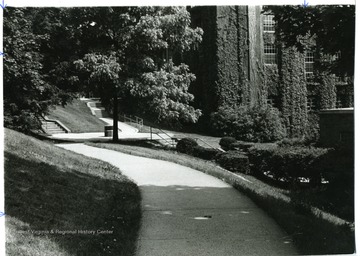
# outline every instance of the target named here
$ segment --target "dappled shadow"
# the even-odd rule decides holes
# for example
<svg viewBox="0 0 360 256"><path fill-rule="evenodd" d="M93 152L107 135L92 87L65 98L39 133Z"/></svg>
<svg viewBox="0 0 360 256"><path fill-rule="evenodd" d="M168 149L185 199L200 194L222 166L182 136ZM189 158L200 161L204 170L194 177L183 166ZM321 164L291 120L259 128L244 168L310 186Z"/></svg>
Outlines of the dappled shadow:
<svg viewBox="0 0 360 256"><path fill-rule="evenodd" d="M75 255L80 252L84 252L88 255L132 255L139 226L140 212L140 195L136 186L128 182L121 182L81 173L73 169L71 172L62 170L46 163L29 161L19 157L11 153L5 152L5 210L7 215L28 223L31 230L21 230L26 232L37 231L49 231L53 230L55 234L47 234L49 238L58 244L71 254ZM56 233L56 230L64 231L91 230L96 232L100 230L109 231L97 235L85 234L65 234Z"/></svg>

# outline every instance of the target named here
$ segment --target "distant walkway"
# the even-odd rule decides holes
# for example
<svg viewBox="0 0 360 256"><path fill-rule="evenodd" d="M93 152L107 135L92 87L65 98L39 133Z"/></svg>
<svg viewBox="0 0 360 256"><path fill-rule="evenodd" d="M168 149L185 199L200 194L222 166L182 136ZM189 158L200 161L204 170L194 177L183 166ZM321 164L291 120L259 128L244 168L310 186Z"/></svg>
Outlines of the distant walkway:
<svg viewBox="0 0 360 256"><path fill-rule="evenodd" d="M109 150L92 147L82 144L62 144L58 146L78 153L108 162L122 170L123 174L134 180L140 187L142 194L142 205L143 211L142 226L139 237L136 256L209 256L268 255L293 255L297 252L287 236L267 214L260 209L249 199L227 184L218 179L187 167L168 162L129 155Z"/></svg>
<svg viewBox="0 0 360 256"><path fill-rule="evenodd" d="M135 134L139 132L139 130L138 129L123 122L118 121L118 129L120 130L119 133L128 134ZM113 125L113 119L111 118L98 118L109 125Z"/></svg>
<svg viewBox="0 0 360 256"><path fill-rule="evenodd" d="M118 139L143 139L164 140L164 138L172 137L173 135L171 132L166 135L161 133L160 134L140 133L138 129L130 125L120 121L118 121ZM105 137L105 131L98 132L82 133L60 133L52 134L51 137L67 140L68 139L76 141L96 140L104 141L108 141L112 139L112 137ZM82 101L87 104L91 111L91 113L97 117L104 122L104 128L106 124L108 125L113 125L113 119L109 117L107 113L105 115L105 110L101 107L96 106L100 104L97 100L93 100L85 98L81 98ZM89 103L94 103L95 107L89 106Z"/></svg>

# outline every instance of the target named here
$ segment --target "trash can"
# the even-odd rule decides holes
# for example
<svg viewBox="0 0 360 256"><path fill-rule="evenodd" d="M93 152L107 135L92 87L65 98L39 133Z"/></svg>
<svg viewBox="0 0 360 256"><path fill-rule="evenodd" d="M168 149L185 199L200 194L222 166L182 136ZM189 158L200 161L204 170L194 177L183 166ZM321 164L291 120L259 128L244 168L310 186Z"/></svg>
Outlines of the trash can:
<svg viewBox="0 0 360 256"><path fill-rule="evenodd" d="M105 137L112 137L113 135L113 126L109 125L107 126L105 126Z"/></svg>

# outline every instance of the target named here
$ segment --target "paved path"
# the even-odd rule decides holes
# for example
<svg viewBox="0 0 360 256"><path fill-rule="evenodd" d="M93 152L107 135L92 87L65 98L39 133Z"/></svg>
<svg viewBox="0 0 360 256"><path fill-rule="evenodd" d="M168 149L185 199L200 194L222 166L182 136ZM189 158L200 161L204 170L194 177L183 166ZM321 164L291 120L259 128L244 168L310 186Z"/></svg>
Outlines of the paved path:
<svg viewBox="0 0 360 256"><path fill-rule="evenodd" d="M213 177L189 168L168 162L129 155L109 150L91 147L83 144L60 144L58 146L75 152L106 161L120 168L124 174L134 180L140 187L142 195L143 218L138 243L136 256L180 256L185 255L194 256L212 255L216 256L249 255L292 255L296 254L293 244L275 222L270 218L249 199L222 181Z"/></svg>
<svg viewBox="0 0 360 256"><path fill-rule="evenodd" d="M118 121L118 128L121 132L123 134L135 134L139 132L139 130L138 129L123 122ZM109 125L113 125L113 119L111 118L98 118Z"/></svg>

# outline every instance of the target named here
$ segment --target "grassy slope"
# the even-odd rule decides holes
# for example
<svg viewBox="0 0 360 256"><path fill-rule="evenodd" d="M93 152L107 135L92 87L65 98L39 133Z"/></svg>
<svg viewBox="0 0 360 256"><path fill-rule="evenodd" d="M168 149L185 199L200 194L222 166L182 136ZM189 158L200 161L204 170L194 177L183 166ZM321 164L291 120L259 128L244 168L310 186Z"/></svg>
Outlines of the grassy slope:
<svg viewBox="0 0 360 256"><path fill-rule="evenodd" d="M289 238L294 241L301 254L332 254L353 253L355 248L354 239L354 232L350 229L348 225L343 225L344 222L334 216L322 213L316 212L320 217L315 216L309 208L291 200L285 193L286 191L269 185L249 175L241 175L251 182L250 183L227 172L218 167L215 163L172 151L158 150L147 148L122 145L110 143L85 143L90 145L114 150L129 154L164 160L177 163L209 174L224 180L248 196L273 217L284 230L289 234Z"/></svg>
<svg viewBox="0 0 360 256"><path fill-rule="evenodd" d="M92 115L90 110L87 106L85 102L78 99L74 99L71 103L67 104L65 107L59 106L52 110L50 112L48 116L51 119L56 119L60 121L71 130L71 132L77 133L86 132L103 132L105 123L96 117Z"/></svg>
<svg viewBox="0 0 360 256"><path fill-rule="evenodd" d="M7 255L75 255L81 252L88 253L85 255L132 255L135 249L135 244L141 216L140 195L138 187L124 176L118 169L106 163L79 155L62 149L11 130L5 130L5 202L7 241L6 245ZM56 230L111 230L112 234L95 235L73 234L64 235L58 234L36 235L32 231L49 231Z"/></svg>

